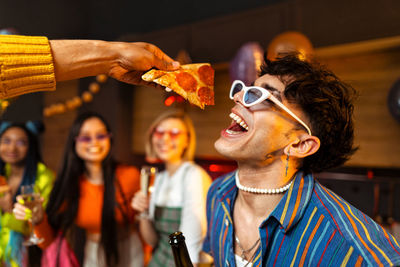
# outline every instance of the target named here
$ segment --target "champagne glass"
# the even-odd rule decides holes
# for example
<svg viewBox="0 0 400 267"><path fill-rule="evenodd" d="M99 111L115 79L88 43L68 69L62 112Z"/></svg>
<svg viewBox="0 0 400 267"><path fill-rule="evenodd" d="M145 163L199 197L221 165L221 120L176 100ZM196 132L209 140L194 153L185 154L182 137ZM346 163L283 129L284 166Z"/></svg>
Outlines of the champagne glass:
<svg viewBox="0 0 400 267"><path fill-rule="evenodd" d="M40 193L38 192L36 187L32 184L33 185L25 185L21 186L21 196L24 202L24 205L32 211L32 216L37 206L37 205L41 205L40 200ZM44 241L43 240L43 239L37 237L34 232L33 225L30 224L30 234L28 239L23 242L24 247L25 246L29 246L36 245Z"/></svg>
<svg viewBox="0 0 400 267"><path fill-rule="evenodd" d="M154 182L155 176L157 172L157 168L152 166L148 166L146 165L141 168L140 177L141 190L147 197L152 190L152 186Z"/></svg>
<svg viewBox="0 0 400 267"><path fill-rule="evenodd" d="M141 191L145 194L143 195L147 196L150 194L152 190L152 186L154 182L157 171L157 167L150 166L144 165L146 166L142 166L140 174L140 179ZM148 217L148 212L143 212L138 216L143 217Z"/></svg>

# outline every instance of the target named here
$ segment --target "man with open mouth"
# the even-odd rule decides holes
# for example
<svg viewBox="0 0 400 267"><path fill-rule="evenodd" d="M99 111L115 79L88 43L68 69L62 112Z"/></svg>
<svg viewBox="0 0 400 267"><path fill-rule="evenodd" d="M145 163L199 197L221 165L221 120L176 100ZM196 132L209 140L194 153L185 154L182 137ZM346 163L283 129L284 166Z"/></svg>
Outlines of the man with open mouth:
<svg viewBox="0 0 400 267"><path fill-rule="evenodd" d="M259 78L250 87L239 81L233 81L229 97L235 102L229 116L233 122L221 134L215 145L219 153L238 162L238 169L216 180L208 191L207 206L208 230L203 250L213 256L215 266L387 266L400 265L400 246L396 240L370 218L315 180L312 174L342 165L354 152L353 102L355 90L341 81L330 71L319 65L300 60L296 55L288 55L273 61L265 59Z"/></svg>

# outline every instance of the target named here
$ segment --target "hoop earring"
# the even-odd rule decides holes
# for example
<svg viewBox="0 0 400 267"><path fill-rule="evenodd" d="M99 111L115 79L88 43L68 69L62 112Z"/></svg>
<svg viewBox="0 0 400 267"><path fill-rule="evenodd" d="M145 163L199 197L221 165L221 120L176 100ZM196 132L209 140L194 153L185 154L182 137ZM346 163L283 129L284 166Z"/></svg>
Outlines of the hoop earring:
<svg viewBox="0 0 400 267"><path fill-rule="evenodd" d="M288 152L286 160L285 174L285 178L287 176L289 165L289 158L290 152Z"/></svg>

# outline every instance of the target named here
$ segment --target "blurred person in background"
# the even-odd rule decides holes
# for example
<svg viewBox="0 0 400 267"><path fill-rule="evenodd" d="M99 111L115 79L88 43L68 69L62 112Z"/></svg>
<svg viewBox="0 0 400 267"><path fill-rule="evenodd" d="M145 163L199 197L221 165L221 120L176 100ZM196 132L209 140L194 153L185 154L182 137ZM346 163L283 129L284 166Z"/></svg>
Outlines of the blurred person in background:
<svg viewBox="0 0 400 267"><path fill-rule="evenodd" d="M127 266L138 267L143 266L143 255L142 244L137 233L134 221L134 212L130 205L130 201L134 194L139 188L139 172L135 167L118 165L113 161L111 154L112 142L112 134L108 125L102 117L95 113L85 113L77 117L72 126L66 143L64 156L61 168L56 180L45 214L42 210L32 221L35 226L35 232L39 238L44 238L44 242L39 245L43 248L49 247L60 233L70 244L64 248L72 247L73 254L77 259L79 266ZM16 204L15 210L16 218L24 219L24 206ZM59 262L46 262L43 258L43 266L55 266Z"/></svg>
<svg viewBox="0 0 400 267"><path fill-rule="evenodd" d="M1 266L40 266L40 262L41 250L36 247L25 247L21 244L28 236L30 232L30 228L27 222L18 220L13 216L12 209L17 195L21 194L21 186L34 185L37 190L41 193L43 208L47 205L48 199L53 185L54 177L54 173L45 166L42 162L39 146L38 136L44 127L41 122L35 121L29 121L24 124L15 123L4 121L0 123L0 171L2 183L8 190L2 192L0 198L0 258Z"/></svg>
<svg viewBox="0 0 400 267"><path fill-rule="evenodd" d="M192 162L194 157L196 141L195 131L191 119L184 113L177 111L170 111L162 114L154 121L148 132L146 143L146 153L149 158L155 158L164 163L166 169L156 175L153 190L150 197L141 192L136 193L132 201L132 207L143 214L148 214L148 216L140 216L139 225L140 232L145 242L153 247L152 257L148 266L174 266L174 261L171 249L168 242L170 234L176 231L181 231L186 239L186 244L192 261L195 265L200 262L200 252L206 229L205 201L208 188L212 182L209 175L199 166Z"/></svg>

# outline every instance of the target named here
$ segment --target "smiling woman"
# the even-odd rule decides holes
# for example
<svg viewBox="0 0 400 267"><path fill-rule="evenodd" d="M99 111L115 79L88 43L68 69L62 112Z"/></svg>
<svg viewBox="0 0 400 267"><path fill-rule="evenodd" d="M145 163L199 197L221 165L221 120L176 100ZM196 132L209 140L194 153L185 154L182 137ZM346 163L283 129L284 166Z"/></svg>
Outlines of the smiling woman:
<svg viewBox="0 0 400 267"><path fill-rule="evenodd" d="M36 234L46 240L40 245L42 249L50 248L44 252L48 255L59 250L64 242L60 242L60 237L68 241L74 251L68 257L79 260L81 266L143 266L143 254L140 240L133 224L135 215L133 210L129 205L129 201L139 188L139 173L135 167L118 165L111 158L112 140L111 130L104 118L95 113L86 113L79 116L72 125L66 144L63 163L50 197L49 204L46 210L46 215L33 218ZM61 258L45 257L42 261L42 266L57 266L66 259ZM16 209L20 219L24 218L24 207L19 205Z"/></svg>
<svg viewBox="0 0 400 267"><path fill-rule="evenodd" d="M25 131L18 127L12 127L3 133L2 137L0 141L0 155L3 160L8 163L13 164L22 164L27 154L28 148L28 137Z"/></svg>
<svg viewBox="0 0 400 267"><path fill-rule="evenodd" d="M163 161L166 170L157 174L154 184L154 190L150 197L138 192L133 199L132 207L140 212L145 212L150 215L142 218L139 223L139 228L145 242L154 247L152 258L148 266L174 266L173 256L169 243L169 234L180 230L185 236L191 260L196 264L200 262L200 254L202 241L205 233L205 201L207 190L211 182L210 177L202 168L192 162L195 150L195 132L191 119L184 113L177 111L170 111L162 114L154 121L148 132L146 147L147 156L152 159Z"/></svg>
<svg viewBox="0 0 400 267"><path fill-rule="evenodd" d="M109 153L111 144L110 139L110 134L102 120L96 117L93 117L86 120L83 124L80 130L79 134L75 139L76 141L75 146L75 150L78 156L79 157L88 164L101 164L106 157Z"/></svg>
<svg viewBox="0 0 400 267"><path fill-rule="evenodd" d="M0 266L22 266L22 262L28 262L30 266L36 266L40 264L40 251L35 247L27 247L22 246L24 240L29 234L29 225L24 221L17 221L12 212L12 207L16 200L16 195L21 194L21 189L26 186L33 186L41 195L43 199L42 204L45 207L47 203L54 179L54 174L41 162L41 158L38 141L38 136L44 126L39 122L34 122L30 121L25 124L20 124L3 121L0 125L0 175L4 176L7 190L1 192L0 197Z"/></svg>

